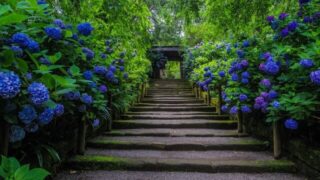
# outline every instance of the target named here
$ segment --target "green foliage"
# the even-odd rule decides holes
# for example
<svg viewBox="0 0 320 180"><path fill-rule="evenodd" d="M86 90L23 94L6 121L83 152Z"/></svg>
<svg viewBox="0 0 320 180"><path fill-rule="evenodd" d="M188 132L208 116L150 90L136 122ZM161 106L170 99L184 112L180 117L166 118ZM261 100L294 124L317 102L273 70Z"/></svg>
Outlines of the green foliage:
<svg viewBox="0 0 320 180"><path fill-rule="evenodd" d="M44 169L40 168L38 168L30 169L29 165L20 165L19 161L17 159L13 158L9 158L2 156L1 157L0 176L1 177L5 180L42 180L46 178L46 177L51 174Z"/></svg>

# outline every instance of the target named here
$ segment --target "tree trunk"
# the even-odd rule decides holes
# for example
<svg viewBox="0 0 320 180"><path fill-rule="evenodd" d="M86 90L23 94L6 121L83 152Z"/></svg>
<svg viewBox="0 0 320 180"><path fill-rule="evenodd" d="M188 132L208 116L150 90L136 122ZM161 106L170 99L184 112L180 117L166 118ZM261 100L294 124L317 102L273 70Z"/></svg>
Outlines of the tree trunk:
<svg viewBox="0 0 320 180"><path fill-rule="evenodd" d="M281 142L280 129L280 125L279 121L275 121L277 122L273 122L273 143L274 157L275 159L279 159L281 155Z"/></svg>
<svg viewBox="0 0 320 180"><path fill-rule="evenodd" d="M0 133L0 146L1 144L0 150L0 154L6 156L8 156L9 142L9 134L10 124L5 121L4 121L0 123L1 127L0 128L1 132Z"/></svg>
<svg viewBox="0 0 320 180"><path fill-rule="evenodd" d="M81 120L79 127L78 144L78 154L83 155L84 155L85 152L86 142L87 127L88 127L85 120Z"/></svg>

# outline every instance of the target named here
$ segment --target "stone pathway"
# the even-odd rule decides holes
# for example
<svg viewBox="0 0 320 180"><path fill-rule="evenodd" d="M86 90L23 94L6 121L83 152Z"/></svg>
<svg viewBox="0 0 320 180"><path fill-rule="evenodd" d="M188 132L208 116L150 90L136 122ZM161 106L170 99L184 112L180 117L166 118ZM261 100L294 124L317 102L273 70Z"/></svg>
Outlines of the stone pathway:
<svg viewBox="0 0 320 180"><path fill-rule="evenodd" d="M180 80L158 80L153 82L152 87L148 90L148 94L141 103L131 108L129 112L122 116L122 120L114 121L114 131L105 134L89 141L87 150L85 155L72 157L65 166L68 170L58 175L57 179L86 179L131 180L157 179L174 180L226 179L272 179L283 180L287 179L294 180L303 178L291 173L297 172L294 164L287 160L274 160L271 153L266 150L270 147L269 142L263 142L244 135L238 135L236 129L237 123L225 115L216 115L214 107L205 106L202 101L195 99L187 82Z"/></svg>

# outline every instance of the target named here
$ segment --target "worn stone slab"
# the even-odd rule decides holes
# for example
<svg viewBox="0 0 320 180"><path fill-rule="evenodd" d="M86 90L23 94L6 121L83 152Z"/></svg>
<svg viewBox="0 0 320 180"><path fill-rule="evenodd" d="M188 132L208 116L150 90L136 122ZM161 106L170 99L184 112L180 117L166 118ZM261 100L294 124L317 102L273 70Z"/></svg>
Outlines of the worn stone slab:
<svg viewBox="0 0 320 180"><path fill-rule="evenodd" d="M113 122L113 127L116 129L125 129L146 128L205 128L226 129L235 129L237 126L237 122L232 120L199 120L195 119L191 120L186 120L182 119L178 120L173 119L169 120L159 120L159 119L155 121L149 120L118 120Z"/></svg>
<svg viewBox="0 0 320 180"><path fill-rule="evenodd" d="M234 172L250 173L267 172L295 172L296 170L293 163L289 161L283 160L231 160L224 161L206 160L174 159L144 158L123 158L111 156L86 155L84 156L76 156L72 158L66 163L66 167L71 169L94 170L128 170L151 171L179 171L196 172L219 173L223 172L227 173Z"/></svg>
<svg viewBox="0 0 320 180"><path fill-rule="evenodd" d="M305 180L306 178L294 174L280 173L252 173L248 174L244 173L214 173L216 174L209 173L187 172L165 172L143 171L106 171L101 170L97 171L66 171L59 174L55 179L56 180L117 180Z"/></svg>
<svg viewBox="0 0 320 180"><path fill-rule="evenodd" d="M112 132L108 132L104 133L104 135L111 136L147 136L178 137L184 137L182 136L189 137L244 137L248 135L244 134L238 134L237 130L227 130L207 129L122 129L120 130L113 130Z"/></svg>
<svg viewBox="0 0 320 180"><path fill-rule="evenodd" d="M215 108L213 107L208 107L210 106L204 107L185 107L181 106L173 107L161 107L143 106L138 106L130 108L130 111L136 112L147 111L172 111L176 112L183 111L196 111L211 112L215 112Z"/></svg>
<svg viewBox="0 0 320 180"><path fill-rule="evenodd" d="M268 147L268 143L260 141L250 138L232 138L216 137L212 138L202 137L150 137L146 136L116 137L112 137L100 136L88 142L88 146L97 148L118 149L136 149L169 150L179 150L183 151L198 150L236 150L257 151L264 150Z"/></svg>

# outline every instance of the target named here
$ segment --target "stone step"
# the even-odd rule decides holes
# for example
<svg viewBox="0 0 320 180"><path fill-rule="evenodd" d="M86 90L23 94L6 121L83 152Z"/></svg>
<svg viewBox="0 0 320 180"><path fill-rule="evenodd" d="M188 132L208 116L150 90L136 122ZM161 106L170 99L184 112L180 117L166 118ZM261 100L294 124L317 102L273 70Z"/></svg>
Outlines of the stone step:
<svg viewBox="0 0 320 180"><path fill-rule="evenodd" d="M113 156L93 155L86 155L84 156L76 156L72 158L66 163L66 167L74 169L85 170L130 170L153 171L175 171L198 172L216 173L227 172L257 173L276 172L296 172L296 168L292 162L285 160L233 160L235 161L225 160L218 161L212 160L200 160L178 159L170 159L148 158L125 158Z"/></svg>
<svg viewBox="0 0 320 180"><path fill-rule="evenodd" d="M186 99L171 99L155 98L144 98L142 101L142 103L149 103L166 104L176 104L178 105L190 103L202 103L204 102L203 100L193 99L195 98L189 99L190 98Z"/></svg>
<svg viewBox="0 0 320 180"><path fill-rule="evenodd" d="M271 153L266 151L232 151L228 150L224 151L217 150L211 151L174 151L152 150L131 150L107 149L87 148L85 155L93 155L110 156L128 158L148 158L171 159L177 159L200 160L212 160L216 161L239 160L272 160L274 159Z"/></svg>
<svg viewBox="0 0 320 180"><path fill-rule="evenodd" d="M193 119L202 120L220 120L220 121L224 120L228 120L230 119L229 116L221 115L198 115L194 114L180 115L179 114L175 115L164 113L160 115L158 114L140 114L138 115L130 114L123 115L120 117L124 120L134 120L138 121L142 120L146 120L146 119L150 121L155 120L153 121L161 120L165 120L169 121L174 120L192 120L197 121Z"/></svg>
<svg viewBox="0 0 320 180"><path fill-rule="evenodd" d="M160 94L150 95L148 94L144 97L147 98L195 98L193 94L192 96L191 92L190 94L184 95L158 95Z"/></svg>
<svg viewBox="0 0 320 180"><path fill-rule="evenodd" d="M185 128L203 128L208 129L206 128L225 129L233 129L237 128L237 122L232 120L196 120L198 119L192 120L177 120L173 119L171 120L155 120L157 121L151 120L117 120L113 122L113 127L116 129L127 129L148 128L174 128L178 129Z"/></svg>
<svg viewBox="0 0 320 180"><path fill-rule="evenodd" d="M219 115L215 112L211 112L195 111L179 112L170 111L168 112L164 112L166 113L159 111L161 112L157 111L149 111L137 112L133 112L129 111L124 115L162 115L164 114L169 116L170 115Z"/></svg>
<svg viewBox="0 0 320 180"><path fill-rule="evenodd" d="M210 106L204 107L186 107L182 106L170 107L159 107L141 106L135 106L137 107L132 107L131 106L130 111L136 112L147 111L172 111L176 112L183 111L202 111L211 112L215 112L215 107L208 107Z"/></svg>
<svg viewBox="0 0 320 180"><path fill-rule="evenodd" d="M160 93L154 92L156 93L146 93L148 94L144 97L194 97L194 95L190 92L174 92Z"/></svg>
<svg viewBox="0 0 320 180"><path fill-rule="evenodd" d="M267 150L269 142L263 142L252 138L246 137L241 138L225 137L158 137L140 136L116 137L100 136L96 138L88 141L87 144L90 147L96 148L117 149L125 149L132 150L136 149L155 150L166 150L173 151L177 150L182 151L188 151L197 150L201 151L216 150L233 150L254 151L258 151Z"/></svg>
<svg viewBox="0 0 320 180"><path fill-rule="evenodd" d="M152 87L148 89L147 88L147 92L170 92L174 91L185 92L192 92L192 88L191 87L185 88L160 88L162 89L156 88L152 88Z"/></svg>
<svg viewBox="0 0 320 180"><path fill-rule="evenodd" d="M117 180L306 180L306 178L296 174L282 173L275 173L277 172L269 173L261 173L263 172L255 173L251 172L249 173L233 172L227 173L223 173L218 172L214 173L186 172L162 171L139 171L107 170L88 170L84 171L66 171L59 173L55 180Z"/></svg>
<svg viewBox="0 0 320 180"><path fill-rule="evenodd" d="M144 103L138 103L134 105L137 106L144 106L159 107L175 107L178 105L176 104L163 104L165 103L161 104L159 103L160 104L152 103L146 103L142 102ZM209 106L203 103L190 103L188 104L183 104L184 107L206 107Z"/></svg>
<svg viewBox="0 0 320 180"><path fill-rule="evenodd" d="M240 134L235 130L227 130L207 129L123 129L119 130L114 130L110 132L105 132L104 135L107 136L146 136L165 137L247 137L247 134Z"/></svg>

